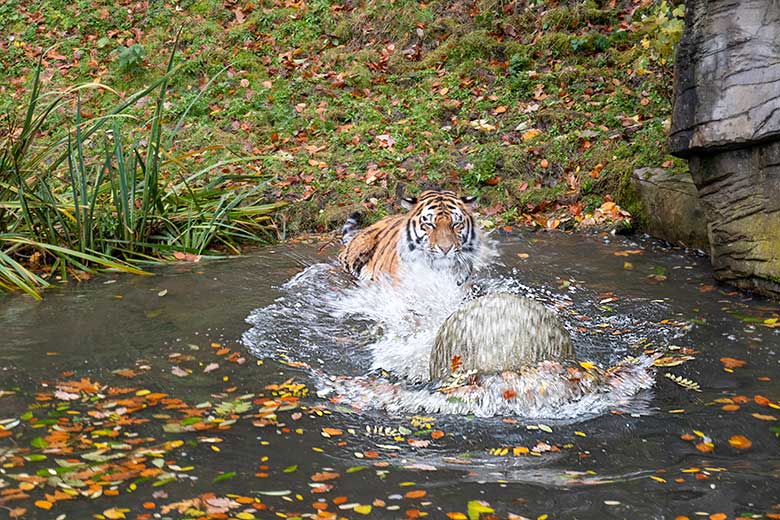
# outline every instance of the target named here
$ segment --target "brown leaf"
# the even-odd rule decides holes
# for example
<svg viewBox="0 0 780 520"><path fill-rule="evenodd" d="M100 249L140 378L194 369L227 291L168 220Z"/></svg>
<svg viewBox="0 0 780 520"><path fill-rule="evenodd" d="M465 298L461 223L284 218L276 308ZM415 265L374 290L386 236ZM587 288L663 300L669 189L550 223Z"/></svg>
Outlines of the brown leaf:
<svg viewBox="0 0 780 520"><path fill-rule="evenodd" d="M733 358L728 357L724 357L719 359L726 369L727 368L731 369L743 367L747 364L745 361Z"/></svg>

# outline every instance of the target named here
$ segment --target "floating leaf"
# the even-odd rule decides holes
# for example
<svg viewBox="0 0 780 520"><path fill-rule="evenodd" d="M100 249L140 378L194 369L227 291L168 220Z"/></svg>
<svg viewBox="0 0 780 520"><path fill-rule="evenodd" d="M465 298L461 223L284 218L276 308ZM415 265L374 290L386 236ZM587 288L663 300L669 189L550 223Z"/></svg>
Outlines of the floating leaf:
<svg viewBox="0 0 780 520"><path fill-rule="evenodd" d="M731 369L743 367L747 364L745 361L733 358L728 357L719 358L721 362L725 368Z"/></svg>
<svg viewBox="0 0 780 520"><path fill-rule="evenodd" d="M493 513L494 509L490 507L488 503L483 501L475 500L470 500L467 505L467 511L469 520L479 520L481 513Z"/></svg>
<svg viewBox="0 0 780 520"><path fill-rule="evenodd" d="M747 438L741 435L735 435L730 437L728 441L731 446L737 449L747 449L752 446L752 442Z"/></svg>
<svg viewBox="0 0 780 520"><path fill-rule="evenodd" d="M697 392L701 392L701 388L699 383L683 377L669 373L665 373L664 376L672 381L678 385L688 390Z"/></svg>
<svg viewBox="0 0 780 520"><path fill-rule="evenodd" d="M338 478L340 475L340 473L324 471L316 473L311 476L311 480L314 482L321 482Z"/></svg>
<svg viewBox="0 0 780 520"><path fill-rule="evenodd" d="M43 449L49 446L49 444L46 440L41 437L37 437L33 439L32 439L30 443L31 446L35 448Z"/></svg>
<svg viewBox="0 0 780 520"><path fill-rule="evenodd" d="M234 478L236 476L236 472L224 472L219 475L212 480L213 484L214 483Z"/></svg>
<svg viewBox="0 0 780 520"><path fill-rule="evenodd" d="M103 516L109 520L120 520L126 518L125 513L130 512L130 509L122 509L114 507L103 511Z"/></svg>

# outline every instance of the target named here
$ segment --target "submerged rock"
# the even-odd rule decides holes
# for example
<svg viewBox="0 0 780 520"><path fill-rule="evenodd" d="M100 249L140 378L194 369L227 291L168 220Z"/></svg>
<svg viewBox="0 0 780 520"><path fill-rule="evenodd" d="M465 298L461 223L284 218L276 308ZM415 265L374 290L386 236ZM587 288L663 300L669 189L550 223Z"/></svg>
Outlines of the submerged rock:
<svg viewBox="0 0 780 520"><path fill-rule="evenodd" d="M508 294L498 294L480 297L466 303L448 317L439 329L431 353L429 365L430 379L446 378L451 372L451 361L456 356L460 356L461 370L482 373L495 373L522 368L543 361L557 361L574 358L574 352L570 337L557 316L541 304L530 299Z"/></svg>

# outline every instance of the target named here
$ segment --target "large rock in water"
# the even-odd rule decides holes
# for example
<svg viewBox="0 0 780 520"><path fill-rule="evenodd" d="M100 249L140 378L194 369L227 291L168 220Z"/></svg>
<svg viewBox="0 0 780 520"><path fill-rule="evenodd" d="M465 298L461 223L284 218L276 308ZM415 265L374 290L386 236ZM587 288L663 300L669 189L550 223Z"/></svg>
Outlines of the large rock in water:
<svg viewBox="0 0 780 520"><path fill-rule="evenodd" d="M675 99L669 144L671 153L687 158L708 222L711 256L716 278L738 286L776 297L780 296L780 6L776 0L688 0L686 4L686 26L678 48L675 69Z"/></svg>
<svg viewBox="0 0 780 520"><path fill-rule="evenodd" d="M646 216L644 226L649 233L668 242L705 250L709 249L707 230L707 223L703 208L699 201L697 189L690 174L670 171L662 168L637 168L631 178L633 187L640 197Z"/></svg>
<svg viewBox="0 0 780 520"><path fill-rule="evenodd" d="M463 371L475 370L479 373L492 373L520 369L546 360L557 361L573 359L574 353L570 337L557 316L537 301L508 294L498 294L480 297L465 304L447 318L438 331L430 357L429 372L431 380L447 377L451 372L451 361L454 356L460 356Z"/></svg>

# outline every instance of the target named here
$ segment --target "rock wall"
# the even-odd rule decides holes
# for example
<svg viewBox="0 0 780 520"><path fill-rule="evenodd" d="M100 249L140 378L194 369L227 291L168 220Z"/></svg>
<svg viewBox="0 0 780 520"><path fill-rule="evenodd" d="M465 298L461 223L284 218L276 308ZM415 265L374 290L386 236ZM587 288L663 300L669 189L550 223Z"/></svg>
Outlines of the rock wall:
<svg viewBox="0 0 780 520"><path fill-rule="evenodd" d="M710 154L697 154L690 158L691 171L709 222L711 258L716 278L742 288L773 296L780 296L780 140L741 149Z"/></svg>
<svg viewBox="0 0 780 520"><path fill-rule="evenodd" d="M686 26L678 48L675 69L675 101L669 143L671 153L688 158L691 171L708 222L711 256L717 278L741 287L776 297L780 294L780 0L688 0L686 4Z"/></svg>

